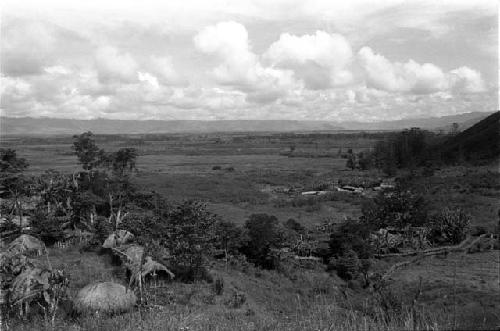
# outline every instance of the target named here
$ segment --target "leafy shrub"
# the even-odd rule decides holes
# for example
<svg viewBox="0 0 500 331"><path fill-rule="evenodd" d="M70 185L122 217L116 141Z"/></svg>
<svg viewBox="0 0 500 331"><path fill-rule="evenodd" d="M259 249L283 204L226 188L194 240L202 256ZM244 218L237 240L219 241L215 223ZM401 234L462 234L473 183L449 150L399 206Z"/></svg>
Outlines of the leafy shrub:
<svg viewBox="0 0 500 331"><path fill-rule="evenodd" d="M343 279L350 280L356 278L360 271L361 264L358 258L358 256L354 250L350 249L350 250L345 251L343 255L338 258L336 262L336 268L338 276Z"/></svg>
<svg viewBox="0 0 500 331"><path fill-rule="evenodd" d="M246 255L249 260L257 265L267 269L275 269L274 259L270 249L277 247L281 241L277 217L265 214L252 214L246 222L245 227L248 238L247 244L242 248L242 252Z"/></svg>
<svg viewBox="0 0 500 331"><path fill-rule="evenodd" d="M291 230L301 234L305 232L305 227L300 223L294 219L293 218L289 218L284 224L285 227Z"/></svg>
<svg viewBox="0 0 500 331"><path fill-rule="evenodd" d="M470 216L460 209L461 208L453 209L446 208L442 211L433 217L430 225L431 229L428 237L431 242L437 244L457 244L464 240L470 225Z"/></svg>
<svg viewBox="0 0 500 331"><path fill-rule="evenodd" d="M60 217L56 217L52 215L47 215L43 210L37 210L29 223L31 228L30 233L36 237L40 238L46 245L52 245L57 242L64 240L65 236L63 230L63 226L64 222Z"/></svg>
<svg viewBox="0 0 500 331"><path fill-rule="evenodd" d="M217 220L214 226L214 248L216 249L223 250L227 261L229 255L237 253L239 249L243 246L245 240L242 229L233 223L221 220Z"/></svg>
<svg viewBox="0 0 500 331"><path fill-rule="evenodd" d="M362 215L361 219L366 223L371 224L375 230L389 226L401 228L408 226L421 226L427 223L427 213L426 202L421 195L408 191L398 189L387 192L382 192L378 195L370 202L365 204L362 208Z"/></svg>
<svg viewBox="0 0 500 331"><path fill-rule="evenodd" d="M346 167L352 170L354 170L356 167L356 160L355 155L351 153L351 154L348 155L348 158L346 163Z"/></svg>
<svg viewBox="0 0 500 331"><path fill-rule="evenodd" d="M369 225L361 221L347 220L338 227L335 231L331 233L329 242L330 254L336 257L345 255L348 251L353 250L361 258L365 259L371 257L372 251L369 241L369 237L371 229Z"/></svg>
<svg viewBox="0 0 500 331"><path fill-rule="evenodd" d="M121 226L135 235L138 243L145 246L155 260L169 264L170 268L178 279L189 281L205 278L207 273L205 266L206 262L206 256L213 252L215 236L214 229L216 222L215 216L207 211L204 205L194 201L186 201L169 210L163 210L161 215L153 217L145 217L133 220L125 220Z"/></svg>
<svg viewBox="0 0 500 331"><path fill-rule="evenodd" d="M216 220L214 215L210 213L206 210L204 205L197 202L187 201L177 206L170 214L167 227L168 231L166 240L164 243L170 253L170 263L173 268L179 272L184 273L188 279L198 279L202 277L204 272L204 254L210 253L212 249L213 235L212 231Z"/></svg>
<svg viewBox="0 0 500 331"><path fill-rule="evenodd" d="M366 170L370 169L373 165L373 161L371 155L366 153L360 152L358 155L358 164L360 169L362 170Z"/></svg>

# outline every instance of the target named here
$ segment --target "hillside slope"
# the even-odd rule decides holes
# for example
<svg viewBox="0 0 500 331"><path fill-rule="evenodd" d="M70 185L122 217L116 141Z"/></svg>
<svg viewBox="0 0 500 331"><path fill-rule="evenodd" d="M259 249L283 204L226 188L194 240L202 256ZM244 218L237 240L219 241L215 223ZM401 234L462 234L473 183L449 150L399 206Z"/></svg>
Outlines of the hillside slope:
<svg viewBox="0 0 500 331"><path fill-rule="evenodd" d="M476 164L483 164L492 162L498 160L500 153L500 112L496 112L455 136L448 139L437 147L445 161L452 162L463 160Z"/></svg>

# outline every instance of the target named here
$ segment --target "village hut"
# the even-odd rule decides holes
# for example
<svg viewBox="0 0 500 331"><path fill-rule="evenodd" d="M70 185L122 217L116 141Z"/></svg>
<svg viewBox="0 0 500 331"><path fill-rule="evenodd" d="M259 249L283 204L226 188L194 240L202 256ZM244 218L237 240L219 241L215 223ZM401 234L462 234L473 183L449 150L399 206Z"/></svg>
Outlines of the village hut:
<svg viewBox="0 0 500 331"><path fill-rule="evenodd" d="M31 254L39 255L43 254L46 250L44 243L38 239L30 235L23 234L10 243L7 249L8 252L13 255L20 254L30 255Z"/></svg>
<svg viewBox="0 0 500 331"><path fill-rule="evenodd" d="M101 282L99 283L89 284L79 291L74 301L74 307L76 311L81 314L90 313L96 313L115 314L125 312L131 310L135 305L137 301L137 298L133 291L120 284L109 282Z"/></svg>
<svg viewBox="0 0 500 331"><path fill-rule="evenodd" d="M139 284L142 280L146 280L149 275L156 279L157 275L161 278L173 279L175 276L166 266L154 260L149 256L145 256L143 260L144 250L142 246L133 244L133 245L124 246L118 249L114 249L121 257L127 269L130 280L130 284L133 285Z"/></svg>
<svg viewBox="0 0 500 331"><path fill-rule="evenodd" d="M102 247L108 249L118 247L125 244L129 244L134 239L134 235L128 231L124 230L118 230L111 234L110 234L103 244Z"/></svg>

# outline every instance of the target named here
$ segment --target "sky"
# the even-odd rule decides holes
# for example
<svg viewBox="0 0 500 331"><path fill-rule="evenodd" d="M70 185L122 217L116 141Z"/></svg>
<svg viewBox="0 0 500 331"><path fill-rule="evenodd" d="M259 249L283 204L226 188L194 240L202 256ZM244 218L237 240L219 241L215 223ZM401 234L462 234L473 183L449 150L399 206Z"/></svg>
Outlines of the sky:
<svg viewBox="0 0 500 331"><path fill-rule="evenodd" d="M300 0L193 0L172 1L134 0L38 1L4 0L1 5L0 56L0 115L86 119L190 119L195 120L270 119L340 121L375 121L450 115L475 111L494 111L498 109L498 43L498 2L494 0L473 1L409 0L362 1Z"/></svg>

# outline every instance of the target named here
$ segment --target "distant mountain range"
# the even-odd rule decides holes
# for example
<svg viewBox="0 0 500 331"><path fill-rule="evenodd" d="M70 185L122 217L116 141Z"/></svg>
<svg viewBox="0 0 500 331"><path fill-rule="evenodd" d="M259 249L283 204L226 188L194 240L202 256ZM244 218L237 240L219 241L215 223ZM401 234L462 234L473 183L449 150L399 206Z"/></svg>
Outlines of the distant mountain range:
<svg viewBox="0 0 500 331"><path fill-rule="evenodd" d="M255 132L259 131L270 132L358 130L399 130L412 127L419 127L425 129L446 129L453 123L459 123L461 129L466 129L492 113L473 112L463 114L440 117L377 122L354 122L308 121L286 120L217 120L211 121L189 120L116 120L102 119L84 120L49 118L13 117L0 117L0 134L5 135L29 135L74 134L86 131L91 131L98 134L151 133L214 132Z"/></svg>

